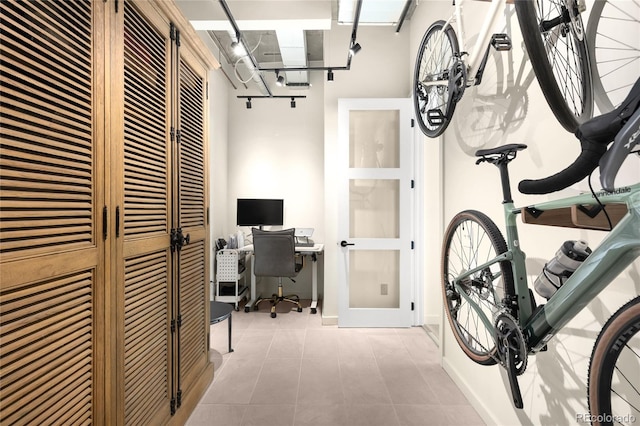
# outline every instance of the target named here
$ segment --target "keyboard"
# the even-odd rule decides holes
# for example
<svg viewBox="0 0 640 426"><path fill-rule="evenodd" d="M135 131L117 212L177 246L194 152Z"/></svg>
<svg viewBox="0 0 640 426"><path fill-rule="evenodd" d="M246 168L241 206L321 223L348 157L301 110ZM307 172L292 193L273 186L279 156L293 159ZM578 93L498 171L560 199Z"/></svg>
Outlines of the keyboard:
<svg viewBox="0 0 640 426"><path fill-rule="evenodd" d="M314 243L310 242L306 242L302 243L298 242L296 244L295 242L295 247L313 247L314 245Z"/></svg>

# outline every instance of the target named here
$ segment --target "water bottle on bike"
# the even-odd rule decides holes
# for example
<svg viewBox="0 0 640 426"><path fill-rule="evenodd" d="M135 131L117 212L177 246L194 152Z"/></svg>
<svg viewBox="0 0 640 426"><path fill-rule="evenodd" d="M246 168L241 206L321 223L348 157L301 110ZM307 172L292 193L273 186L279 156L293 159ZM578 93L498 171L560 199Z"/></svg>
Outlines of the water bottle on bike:
<svg viewBox="0 0 640 426"><path fill-rule="evenodd" d="M580 240L576 241L570 240L564 242L553 258L545 264L544 268L534 282L534 287L537 293L548 300L564 283L573 273L582 262L591 254L591 250L586 242Z"/></svg>

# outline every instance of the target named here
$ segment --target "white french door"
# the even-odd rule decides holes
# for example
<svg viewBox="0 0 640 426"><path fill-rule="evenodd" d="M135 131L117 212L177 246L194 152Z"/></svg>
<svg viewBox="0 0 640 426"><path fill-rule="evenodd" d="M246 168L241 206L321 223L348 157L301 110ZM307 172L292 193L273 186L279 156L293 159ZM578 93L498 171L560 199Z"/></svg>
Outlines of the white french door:
<svg viewBox="0 0 640 426"><path fill-rule="evenodd" d="M338 325L342 327L407 327L412 325L412 195L412 136L410 99L340 99L338 110L340 163L338 230L339 239L338 272Z"/></svg>

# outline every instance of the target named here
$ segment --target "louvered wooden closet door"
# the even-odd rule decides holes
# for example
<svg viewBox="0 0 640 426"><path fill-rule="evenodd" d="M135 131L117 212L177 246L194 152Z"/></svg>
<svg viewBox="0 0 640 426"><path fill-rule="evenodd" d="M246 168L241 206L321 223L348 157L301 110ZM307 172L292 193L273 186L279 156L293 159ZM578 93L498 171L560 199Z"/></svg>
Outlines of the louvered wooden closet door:
<svg viewBox="0 0 640 426"><path fill-rule="evenodd" d="M93 29L104 21L104 4L93 1L12 1L0 1L0 68L0 399L0 424L102 424L104 357L99 355L104 346L104 287L102 209L105 202L103 187L104 164L97 160L104 157L104 75L101 67L95 67L98 58L103 61L105 40Z"/></svg>
<svg viewBox="0 0 640 426"><path fill-rule="evenodd" d="M208 343L206 338L209 325L207 296L208 256L208 247L206 215L206 189L205 108L205 70L195 64L185 46L180 46L178 98L179 162L178 174L179 188L179 224L184 234L188 234L191 242L182 248L179 255L179 268L180 314L181 322L179 347L180 351L180 379L182 387L187 388L200 376L207 362Z"/></svg>
<svg viewBox="0 0 640 426"><path fill-rule="evenodd" d="M160 424L170 417L172 368L171 357L171 265L170 238L171 190L170 179L171 169L169 140L170 112L170 53L171 45L169 24L157 14L148 2L125 1L122 33L124 38L124 122L123 149L119 153L120 177L118 206L122 206L123 220L118 254L119 262L118 274L121 283L118 287L120 340L118 382L120 388L117 397L123 399L124 424Z"/></svg>

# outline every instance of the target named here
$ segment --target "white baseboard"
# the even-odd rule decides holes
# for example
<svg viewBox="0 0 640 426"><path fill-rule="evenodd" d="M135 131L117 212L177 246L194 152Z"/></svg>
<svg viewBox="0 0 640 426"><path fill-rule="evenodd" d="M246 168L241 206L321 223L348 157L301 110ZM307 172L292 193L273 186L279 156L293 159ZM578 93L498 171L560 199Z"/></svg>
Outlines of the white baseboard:
<svg viewBox="0 0 640 426"><path fill-rule="evenodd" d="M498 423L496 418L491 413L481 399L469 386L466 380L461 376L456 368L444 357L442 360L442 366L445 371L451 378L469 401L473 407L487 425L497 425Z"/></svg>
<svg viewBox="0 0 640 426"><path fill-rule="evenodd" d="M338 325L338 316L328 316L322 315L322 325L328 325L326 326L333 325Z"/></svg>
<svg viewBox="0 0 640 426"><path fill-rule="evenodd" d="M440 315L425 315L424 320L424 324L427 325L439 325L440 323L441 318Z"/></svg>

